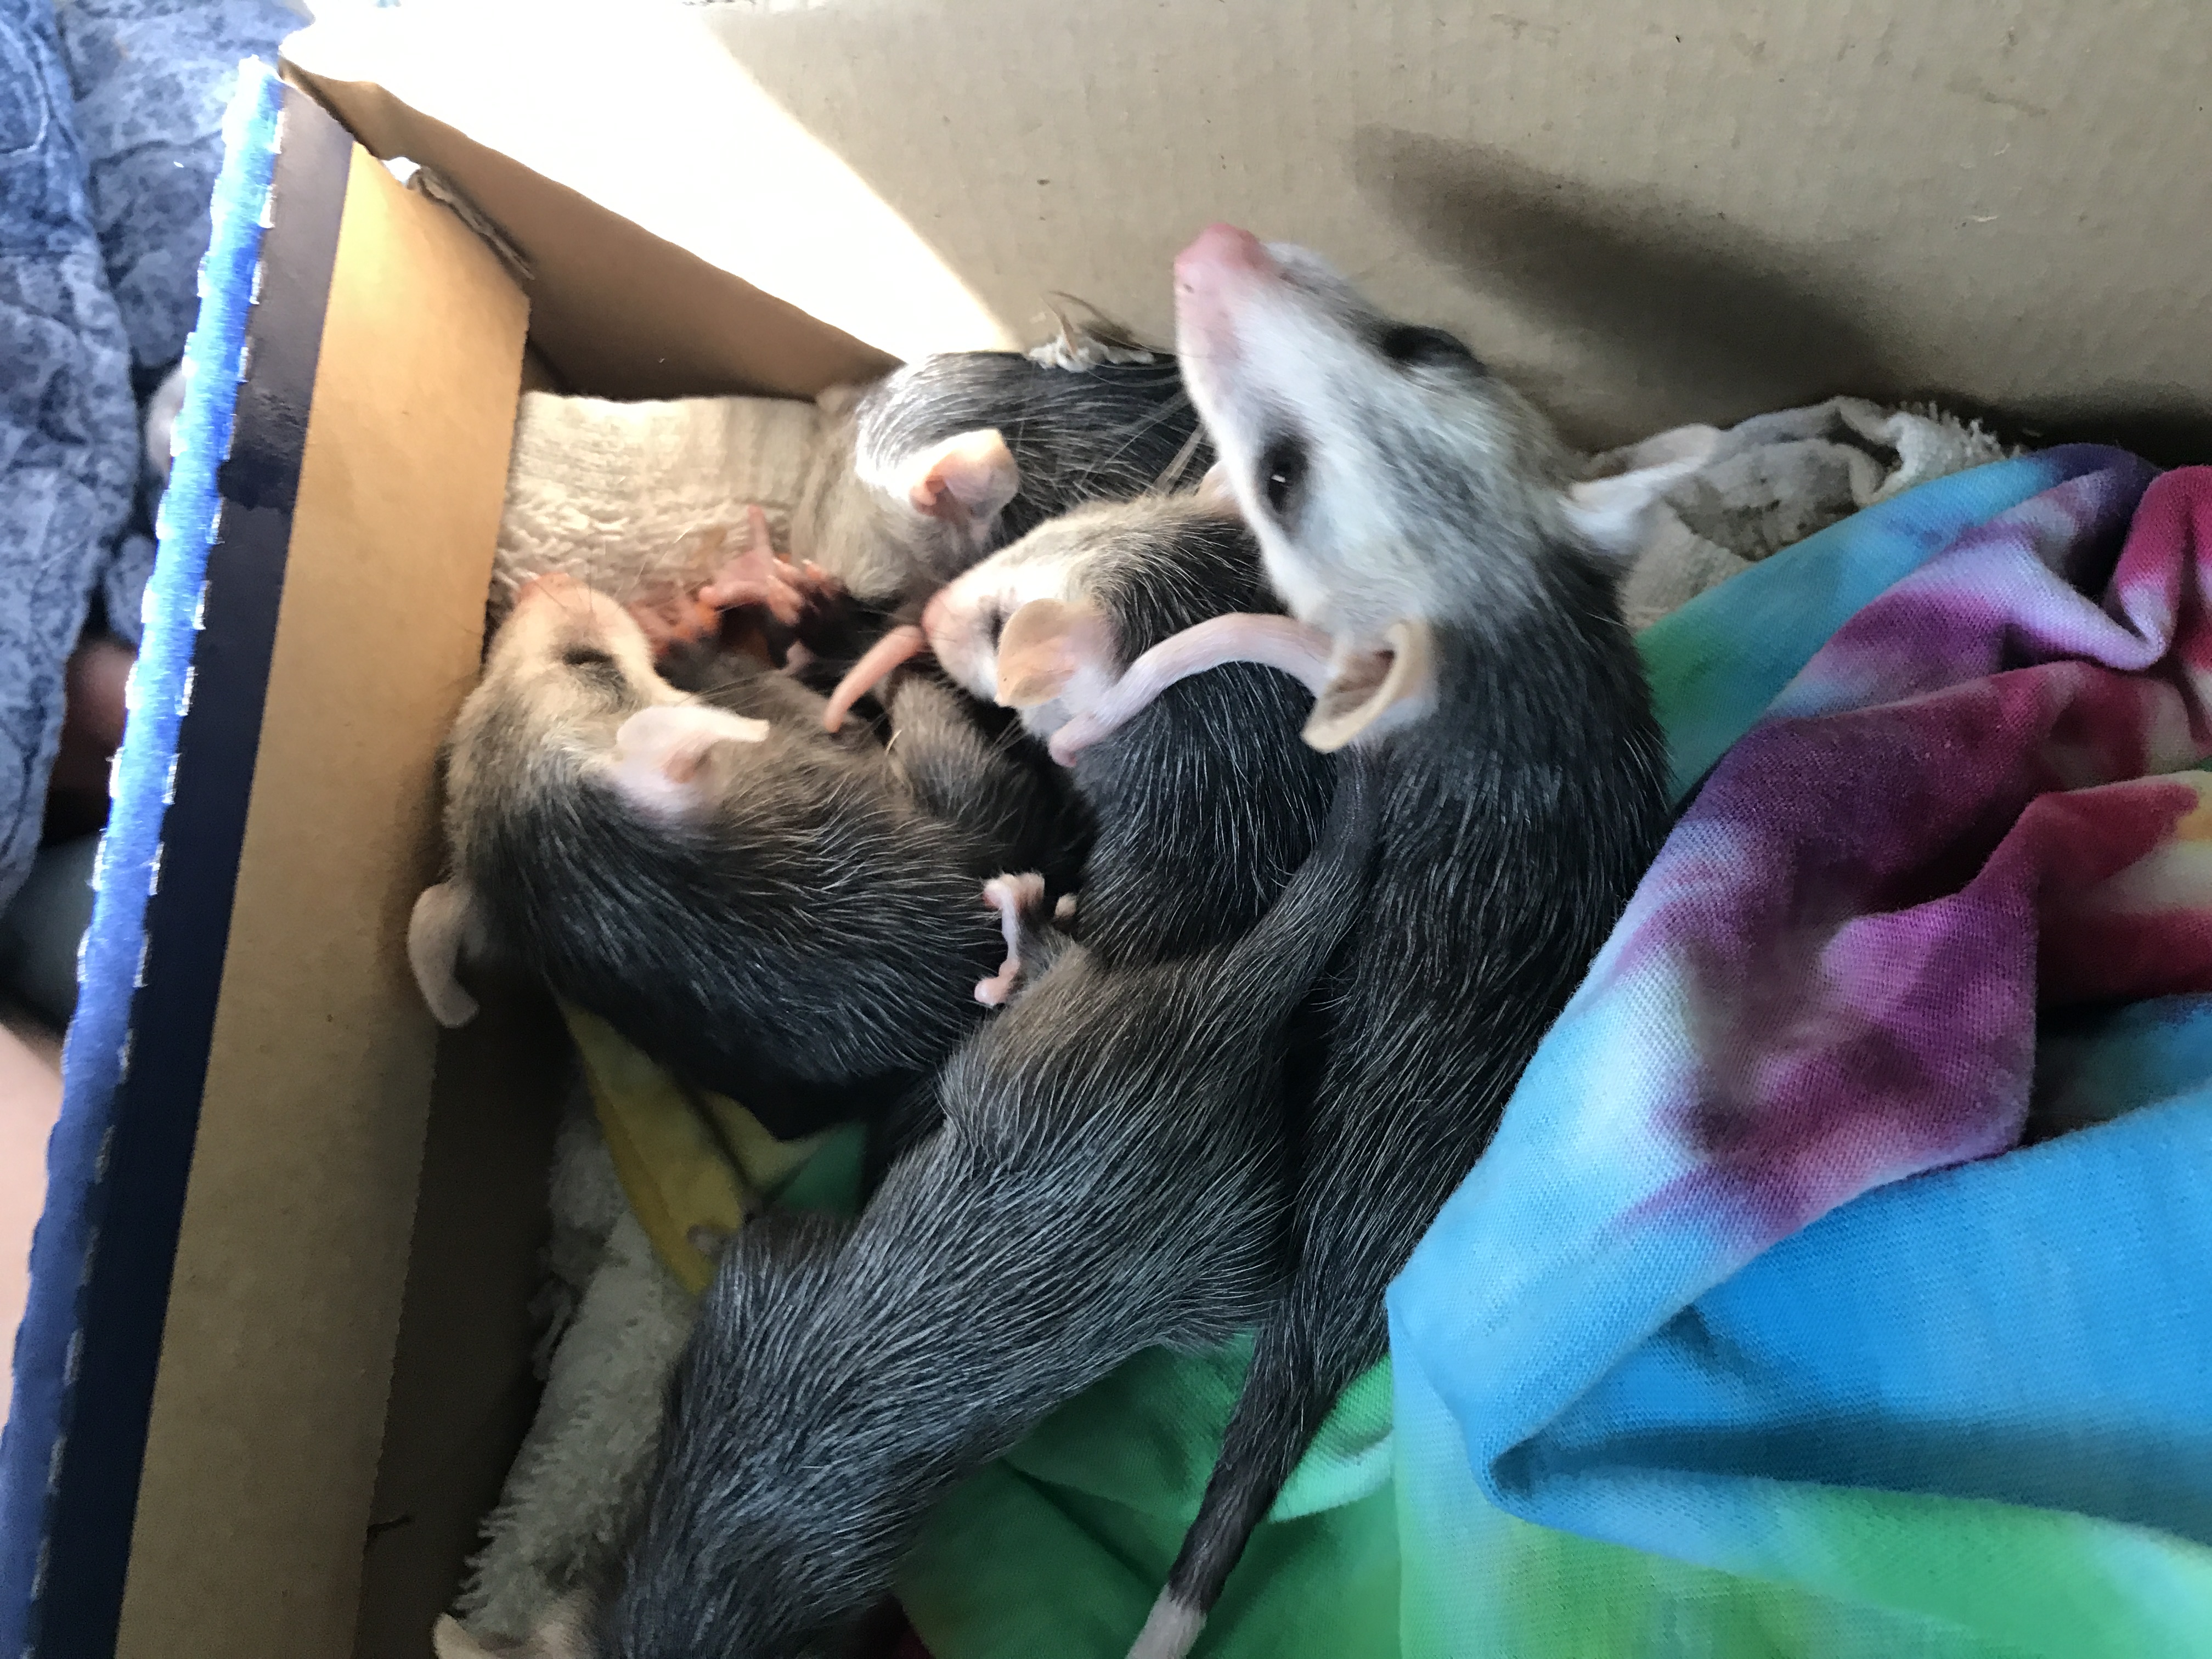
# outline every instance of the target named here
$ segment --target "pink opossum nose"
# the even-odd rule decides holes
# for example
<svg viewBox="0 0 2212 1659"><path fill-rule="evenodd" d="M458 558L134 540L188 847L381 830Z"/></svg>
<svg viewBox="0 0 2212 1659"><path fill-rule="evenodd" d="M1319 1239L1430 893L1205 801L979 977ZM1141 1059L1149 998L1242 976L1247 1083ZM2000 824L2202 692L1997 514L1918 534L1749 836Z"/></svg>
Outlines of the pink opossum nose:
<svg viewBox="0 0 2212 1659"><path fill-rule="evenodd" d="M1280 272L1273 257L1252 234L1226 223L1215 223L1200 234L1175 261L1175 298L1179 348L1187 357L1204 360L1209 374L1226 374L1241 357L1236 317L1260 284L1274 280Z"/></svg>
<svg viewBox="0 0 2212 1659"><path fill-rule="evenodd" d="M1249 231L1218 222L1201 232L1176 259L1175 269L1178 289L1188 289L1212 277L1235 273L1268 275L1274 270L1274 263L1257 238Z"/></svg>

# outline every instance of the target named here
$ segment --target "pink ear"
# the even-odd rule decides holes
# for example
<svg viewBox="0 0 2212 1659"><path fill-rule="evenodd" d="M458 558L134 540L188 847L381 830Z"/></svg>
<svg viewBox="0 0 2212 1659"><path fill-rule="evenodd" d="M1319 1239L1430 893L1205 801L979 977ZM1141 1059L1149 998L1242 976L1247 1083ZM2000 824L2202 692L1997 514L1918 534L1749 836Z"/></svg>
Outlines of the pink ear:
<svg viewBox="0 0 2212 1659"><path fill-rule="evenodd" d="M999 644L996 701L1002 706L1024 709L1048 702L1061 694L1082 667L1104 661L1109 646L1104 619L1098 613L1051 599L1037 599L1020 606L1006 621Z"/></svg>
<svg viewBox="0 0 2212 1659"><path fill-rule="evenodd" d="M1193 492L1197 501L1206 509L1225 518L1237 519L1242 517L1242 509L1236 499L1225 463L1217 461L1200 479Z"/></svg>
<svg viewBox="0 0 2212 1659"><path fill-rule="evenodd" d="M1417 621L1401 620L1389 625L1382 649L1340 654L1331 665L1330 678L1321 692L1302 734L1310 747L1326 753L1341 749L1360 736L1377 737L1416 721L1434 708L1435 696L1433 647L1426 627Z"/></svg>
<svg viewBox="0 0 2212 1659"><path fill-rule="evenodd" d="M985 428L957 435L914 456L906 466L908 498L916 512L960 528L980 544L1019 488L1019 471L999 430Z"/></svg>
<svg viewBox="0 0 2212 1659"><path fill-rule="evenodd" d="M457 969L468 955L483 946L471 890L457 878L424 890L411 911L407 945L410 964L425 1002L441 1025L453 1029L468 1024L479 1010L476 1000L458 983Z"/></svg>
<svg viewBox="0 0 2212 1659"><path fill-rule="evenodd" d="M760 743L769 735L768 723L697 703L651 706L629 716L617 732L604 775L634 808L657 817L679 817L704 806L712 795L713 780L707 771L709 757L724 744Z"/></svg>

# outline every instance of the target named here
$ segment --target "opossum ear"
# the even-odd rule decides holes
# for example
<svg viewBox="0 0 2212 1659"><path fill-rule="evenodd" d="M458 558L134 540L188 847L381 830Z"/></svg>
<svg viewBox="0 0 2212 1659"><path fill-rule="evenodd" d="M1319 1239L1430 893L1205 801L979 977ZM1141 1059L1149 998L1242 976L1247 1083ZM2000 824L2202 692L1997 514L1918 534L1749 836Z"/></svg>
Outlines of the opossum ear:
<svg viewBox="0 0 2212 1659"><path fill-rule="evenodd" d="M1242 510L1236 498L1226 465L1217 461L1200 479L1193 492L1195 501L1203 507L1225 518L1242 519Z"/></svg>
<svg viewBox="0 0 2212 1659"><path fill-rule="evenodd" d="M1655 435L1624 453L1626 470L1609 477L1577 483L1566 491L1568 516L1575 527L1602 552L1628 557L1640 551L1646 534L1647 515L1669 488L1707 464L1721 434L1711 426L1692 425Z"/></svg>
<svg viewBox="0 0 2212 1659"><path fill-rule="evenodd" d="M554 1605L531 1636L518 1643L476 1638L450 1615L441 1616L434 1626L432 1635L434 1659L588 1659L584 1632L586 1605L580 1592L573 1592Z"/></svg>
<svg viewBox="0 0 2212 1659"><path fill-rule="evenodd" d="M434 1018L448 1030L467 1024L478 1012L478 1003L459 985L456 972L465 957L482 951L481 926L471 889L457 879L429 887L418 897L410 916L407 942L409 962L420 992Z"/></svg>
<svg viewBox="0 0 2212 1659"><path fill-rule="evenodd" d="M475 1637L450 1615L441 1615L434 1627L432 1636L434 1659L511 1659L520 1651L514 1644L503 1642L490 1644Z"/></svg>
<svg viewBox="0 0 2212 1659"><path fill-rule="evenodd" d="M640 810L660 817L683 816L715 798L725 781L722 763L731 757L727 744L761 743L769 733L769 723L698 703L651 706L630 715L617 730L606 775L618 793Z"/></svg>
<svg viewBox="0 0 2212 1659"><path fill-rule="evenodd" d="M866 388L863 384L847 383L831 386L817 395L816 400L817 407L823 416L833 420L841 419L854 409Z"/></svg>
<svg viewBox="0 0 2212 1659"><path fill-rule="evenodd" d="M1017 609L1006 623L999 641L996 700L1002 706L1023 709L1047 703L1060 695L1081 670L1102 664L1111 647L1104 617L1094 611L1047 599L1030 601Z"/></svg>
<svg viewBox="0 0 2212 1659"><path fill-rule="evenodd" d="M1329 678L1317 699L1302 734L1311 747L1324 752L1338 750L1360 737L1375 738L1418 720L1433 706L1435 692L1432 644L1426 625L1417 621L1402 619L1389 627L1383 649L1340 653L1332 663Z"/></svg>
<svg viewBox="0 0 2212 1659"><path fill-rule="evenodd" d="M916 511L960 530L979 546L987 539L998 518L1019 489L1019 469L998 429L985 428L958 434L913 456L903 468L908 500Z"/></svg>

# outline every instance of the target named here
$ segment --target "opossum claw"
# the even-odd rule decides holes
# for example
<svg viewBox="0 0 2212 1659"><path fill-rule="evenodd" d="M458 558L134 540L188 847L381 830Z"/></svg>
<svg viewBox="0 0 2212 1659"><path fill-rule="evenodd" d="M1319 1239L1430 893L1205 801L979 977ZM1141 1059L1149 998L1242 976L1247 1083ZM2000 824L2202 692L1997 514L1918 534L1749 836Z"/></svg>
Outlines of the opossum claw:
<svg viewBox="0 0 2212 1659"><path fill-rule="evenodd" d="M749 538L745 546L725 562L698 593L700 604L715 611L750 605L762 605L787 627L794 624L803 613L807 595L802 585L805 573L775 554L764 510L756 503L748 507Z"/></svg>

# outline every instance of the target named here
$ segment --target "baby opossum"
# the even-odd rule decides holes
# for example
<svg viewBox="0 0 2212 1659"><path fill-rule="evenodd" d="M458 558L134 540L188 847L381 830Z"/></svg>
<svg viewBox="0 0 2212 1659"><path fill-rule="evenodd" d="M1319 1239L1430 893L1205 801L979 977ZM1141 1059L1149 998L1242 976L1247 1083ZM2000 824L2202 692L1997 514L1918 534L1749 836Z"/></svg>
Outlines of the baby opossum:
<svg viewBox="0 0 2212 1659"><path fill-rule="evenodd" d="M1288 1022L1358 904L1373 792L1345 788L1328 844L1307 859L1339 764L1297 742L1305 695L1262 670L1231 670L1178 689L1084 759L1101 822L1074 944L1042 916L1041 884L1016 877L1000 885L1028 987L954 1059L940 1085L946 1126L890 1173L857 1224L777 1217L732 1238L684 1367L648 1522L594 1649L604 1655L780 1655L836 1651L853 1620L879 1597L928 1504L1082 1387L1142 1346L1214 1341L1249 1323L1279 1270L1285 1195L1279 1073ZM1042 674L1060 693L1024 710L1042 725L1136 649L1228 607L1266 602L1255 546L1221 502L1184 498L1095 508L1044 528L965 579L937 611L946 670L982 695ZM580 1613L538 1650L584 1653L586 1616ZM1024 617L1004 653L994 617Z"/></svg>
<svg viewBox="0 0 2212 1659"><path fill-rule="evenodd" d="M1329 793L1334 763L1297 739L1308 696L1292 681L1260 666L1239 665L1172 688L1139 720L1076 759L1072 778L1095 818L1076 924L1085 942L1109 962L1159 959L1223 944L1252 927L1310 848ZM1108 691L1130 660L1210 617L1273 609L1253 538L1224 496L1201 492L1083 507L1044 525L940 590L925 607L923 631L943 672L972 695L1019 708L1024 726L1042 738Z"/></svg>
<svg viewBox="0 0 2212 1659"><path fill-rule="evenodd" d="M1056 959L954 1057L939 1081L945 1127L892 1170L857 1222L781 1215L741 1230L728 1245L674 1389L660 1470L619 1591L588 1629L588 1650L614 1659L790 1659L846 1652L856 1622L884 1595L929 1506L1073 1395L1146 1346L1214 1344L1250 1324L1278 1274L1283 1180L1278 1073L1285 1025L1362 903L1374 794L1348 768L1320 843L1257 926L1227 946L1153 965L1110 965L1084 944L1058 945Z"/></svg>
<svg viewBox="0 0 2212 1659"><path fill-rule="evenodd" d="M620 605L564 575L528 584L492 644L482 684L465 702L447 750L447 826L453 876L417 902L410 956L433 1012L451 1025L476 1012L453 973L465 951L504 952L690 1081L737 1098L779 1137L792 1138L896 1103L950 1052L982 1014L975 988L1000 963L999 927L980 890L985 876L1037 854L1024 839L1038 819L1027 774L980 739L948 689L915 678L892 701L890 750L824 736L818 699L769 671L718 688L724 708L685 696L653 672L644 635Z"/></svg>
<svg viewBox="0 0 2212 1659"><path fill-rule="evenodd" d="M1642 508L1695 458L1595 484L1571 485L1565 454L1543 420L1447 333L1384 318L1311 254L1217 225L1176 261L1178 343L1186 376L1278 591L1316 635L1310 742L1370 757L1380 793L1374 880L1349 951L1324 1069L1299 1138L1290 1281L1261 1324L1255 1360L1199 1514L1133 1656L1152 1659L1186 1653L1248 1540L1340 1389L1385 1352L1384 1288L1481 1150L1534 1048L1583 975L1658 845L1666 821L1664 750L1636 654L1618 610L1607 550L1632 544ZM1283 661L1284 630L1261 618L1255 652L1224 648L1237 623L1212 624L1218 654Z"/></svg>
<svg viewBox="0 0 2212 1659"><path fill-rule="evenodd" d="M1091 501L1122 499L1199 476L1212 463L1172 357L1146 362L1098 362L1077 368L1051 366L1016 352L975 351L925 356L866 386L833 388L819 399L825 417L820 447L793 517L792 551L837 577L855 598L890 610L920 598L992 552L1068 508Z"/></svg>

